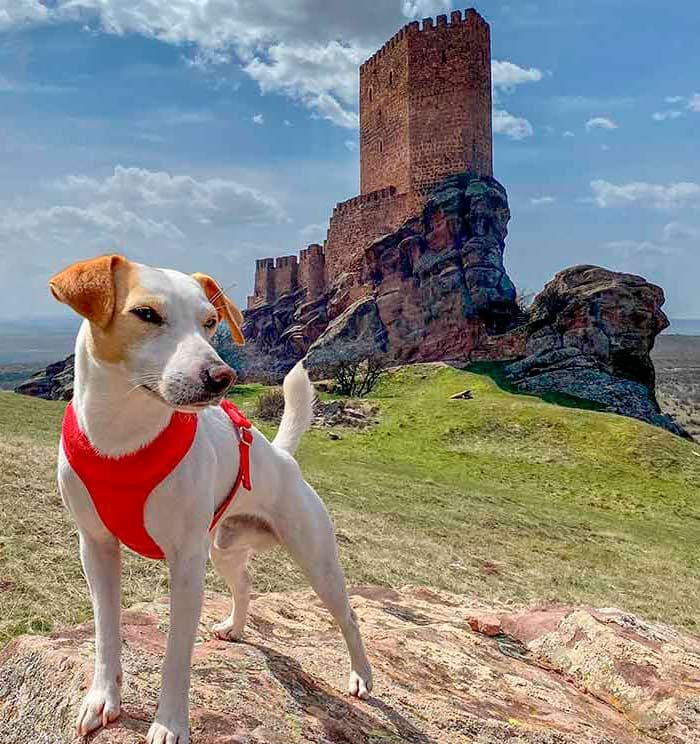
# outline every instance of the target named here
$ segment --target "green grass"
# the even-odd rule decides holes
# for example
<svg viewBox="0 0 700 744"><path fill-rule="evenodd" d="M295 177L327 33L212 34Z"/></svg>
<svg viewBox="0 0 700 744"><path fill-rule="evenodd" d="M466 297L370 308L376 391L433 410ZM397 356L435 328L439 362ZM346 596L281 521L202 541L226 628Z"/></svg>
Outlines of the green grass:
<svg viewBox="0 0 700 744"><path fill-rule="evenodd" d="M513 394L503 385L497 368L481 366L467 372L432 364L396 370L382 382L374 395L382 413L378 427L362 432L344 430L336 441L323 430L313 430L304 437L299 456L305 475L327 502L336 523L342 560L351 583L420 583L474 595L483 601L514 605L554 601L617 606L696 631L700 624L700 447L634 420L580 408L577 399L560 400L566 407L531 396ZM56 497L53 472L62 405L24 398L8 393L0 395L0 522L0 604L10 609L0 616L0 640L21 632L40 632L89 617L89 602L78 564L75 531ZM167 584L164 566L127 555L124 585L125 605L162 593ZM253 566L258 590L275 590L305 585L303 578L280 550L257 558ZM238 387L232 397L250 413L263 386ZM448 400L451 395L469 387L473 400ZM209 588L224 589L219 580L210 572ZM275 426L261 426L270 435Z"/></svg>

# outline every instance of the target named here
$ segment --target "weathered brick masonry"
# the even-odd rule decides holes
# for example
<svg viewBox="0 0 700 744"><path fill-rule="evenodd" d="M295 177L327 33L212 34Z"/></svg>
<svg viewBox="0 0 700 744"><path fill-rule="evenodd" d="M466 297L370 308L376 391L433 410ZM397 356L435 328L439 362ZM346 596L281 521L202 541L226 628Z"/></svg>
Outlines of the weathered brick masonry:
<svg viewBox="0 0 700 744"><path fill-rule="evenodd" d="M314 245L301 252L299 263L293 256L257 261L254 295L248 298L248 307L273 302L285 293L305 288L310 300L319 295L342 272L355 270L365 248L375 239L395 229L407 218L419 212L430 190L448 175L468 171L480 176L492 176L491 72L490 29L485 20L474 10L451 14L408 24L360 67L360 170L361 194L334 207L324 248Z"/></svg>

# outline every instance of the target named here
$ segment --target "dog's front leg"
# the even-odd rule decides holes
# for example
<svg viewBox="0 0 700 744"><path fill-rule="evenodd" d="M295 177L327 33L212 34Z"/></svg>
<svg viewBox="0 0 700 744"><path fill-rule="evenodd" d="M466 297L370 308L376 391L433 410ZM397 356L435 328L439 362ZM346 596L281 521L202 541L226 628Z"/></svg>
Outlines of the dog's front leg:
<svg viewBox="0 0 700 744"><path fill-rule="evenodd" d="M92 683L80 709L77 724L79 734L84 736L116 719L120 712L120 691L122 676L120 657L121 647L120 624L120 548L118 542L110 537L98 540L80 531L80 554L93 605L95 622L95 665Z"/></svg>
<svg viewBox="0 0 700 744"><path fill-rule="evenodd" d="M207 554L206 548L203 544L193 551L183 552L168 557L170 573L170 623L165 661L163 667L161 692L155 719L147 736L147 744L189 744L189 693L191 658L201 612Z"/></svg>

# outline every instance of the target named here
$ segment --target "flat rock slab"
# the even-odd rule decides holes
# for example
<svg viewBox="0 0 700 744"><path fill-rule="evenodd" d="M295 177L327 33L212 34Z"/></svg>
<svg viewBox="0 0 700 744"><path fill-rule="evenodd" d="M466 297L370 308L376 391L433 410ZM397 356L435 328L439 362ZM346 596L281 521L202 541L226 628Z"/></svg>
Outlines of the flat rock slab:
<svg viewBox="0 0 700 744"><path fill-rule="evenodd" d="M484 606L470 598L414 586L396 590L362 586L351 593L375 673L375 695L368 701L353 700L344 694L348 670L346 651L337 628L311 591L260 595L253 599L245 643L231 644L210 638L207 627L228 612L226 598L208 594L192 667L192 744L390 744L535 743L551 744L584 743L700 742L700 640L659 625L652 625L619 610L562 607L517 611ZM74 721L91 673L93 629L90 623L45 637L23 636L0 651L0 743L5 744L65 744L75 742ZM96 744L141 744L155 712L167 626L167 601L134 607L123 615L124 663L123 713L119 721L89 738Z"/></svg>

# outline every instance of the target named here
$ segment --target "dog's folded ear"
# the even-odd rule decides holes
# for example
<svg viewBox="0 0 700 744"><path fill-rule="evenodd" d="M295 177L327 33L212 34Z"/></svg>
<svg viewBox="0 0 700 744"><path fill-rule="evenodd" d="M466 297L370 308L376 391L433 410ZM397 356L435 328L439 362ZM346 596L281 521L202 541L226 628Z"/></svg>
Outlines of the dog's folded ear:
<svg viewBox="0 0 700 744"><path fill-rule="evenodd" d="M214 306L220 318L224 319L228 325L234 342L240 345L245 343L242 327L244 320L243 315L233 302L227 297L213 278L207 275L200 273L195 273L192 276L201 286L205 294L209 300Z"/></svg>
<svg viewBox="0 0 700 744"><path fill-rule="evenodd" d="M55 299L69 306L76 312L101 328L107 328L114 314L116 301L116 289L114 273L118 266L127 264L127 259L119 255L109 255L75 263L49 279L49 287Z"/></svg>

